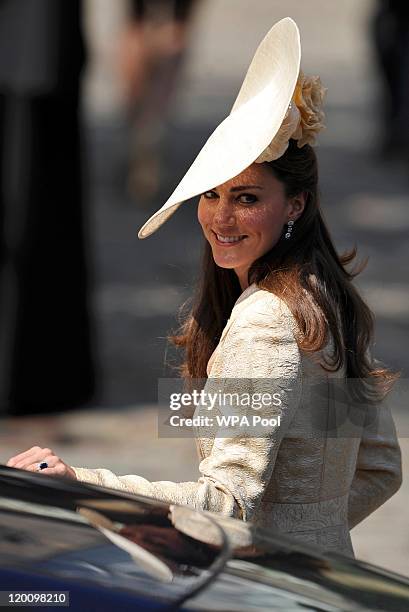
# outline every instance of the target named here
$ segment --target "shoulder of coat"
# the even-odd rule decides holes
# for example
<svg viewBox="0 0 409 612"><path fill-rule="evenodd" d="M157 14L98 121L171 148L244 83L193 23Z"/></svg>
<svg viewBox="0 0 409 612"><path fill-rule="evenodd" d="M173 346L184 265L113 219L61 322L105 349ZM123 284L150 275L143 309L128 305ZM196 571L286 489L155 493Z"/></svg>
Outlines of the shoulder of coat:
<svg viewBox="0 0 409 612"><path fill-rule="evenodd" d="M294 332L297 326L293 315L284 300L272 293L263 289L258 289L234 307L231 318L237 324L261 327L278 327L286 328Z"/></svg>

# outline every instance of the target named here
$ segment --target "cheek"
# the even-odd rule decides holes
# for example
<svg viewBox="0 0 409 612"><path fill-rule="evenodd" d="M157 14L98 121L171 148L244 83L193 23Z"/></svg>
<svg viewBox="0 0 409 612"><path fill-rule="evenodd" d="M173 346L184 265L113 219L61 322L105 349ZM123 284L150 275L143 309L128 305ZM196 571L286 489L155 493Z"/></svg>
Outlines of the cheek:
<svg viewBox="0 0 409 612"><path fill-rule="evenodd" d="M199 222L203 229L204 230L206 225L208 225L210 220L211 215L210 214L209 209L203 201L202 197L199 201L197 212L197 217Z"/></svg>
<svg viewBox="0 0 409 612"><path fill-rule="evenodd" d="M199 201L199 205L197 209L197 218L202 228L202 231L205 237L205 238L209 239L209 227L211 227L213 223L213 213L211 208L206 201L201 200Z"/></svg>
<svg viewBox="0 0 409 612"><path fill-rule="evenodd" d="M257 211L255 210L251 211L252 214L248 214L244 220L243 218L243 223L250 234L254 234L260 237L265 242L271 242L276 240L281 235L283 224L283 216L281 210L277 209L270 210L272 209L270 207L266 207Z"/></svg>

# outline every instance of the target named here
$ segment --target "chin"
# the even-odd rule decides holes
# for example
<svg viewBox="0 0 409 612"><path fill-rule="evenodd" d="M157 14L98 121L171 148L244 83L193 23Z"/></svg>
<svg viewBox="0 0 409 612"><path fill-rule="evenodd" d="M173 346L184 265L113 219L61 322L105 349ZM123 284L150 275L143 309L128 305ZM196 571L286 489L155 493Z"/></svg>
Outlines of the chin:
<svg viewBox="0 0 409 612"><path fill-rule="evenodd" d="M235 270L236 266L232 265L222 265L216 262L217 266L220 268L228 270Z"/></svg>
<svg viewBox="0 0 409 612"><path fill-rule="evenodd" d="M237 264L233 262L227 262L218 258L214 258L214 260L217 266L224 269L235 269L237 266Z"/></svg>
<svg viewBox="0 0 409 612"><path fill-rule="evenodd" d="M232 261L226 261L225 259L221 258L214 257L214 260L217 266L224 269L230 269L234 270L235 269L244 267L247 263L238 260Z"/></svg>
<svg viewBox="0 0 409 612"><path fill-rule="evenodd" d="M250 264L247 260L236 256L232 253L230 256L226 253L220 252L220 248L214 248L212 244L212 251L213 259L217 266L224 269L232 269L241 268L245 266Z"/></svg>

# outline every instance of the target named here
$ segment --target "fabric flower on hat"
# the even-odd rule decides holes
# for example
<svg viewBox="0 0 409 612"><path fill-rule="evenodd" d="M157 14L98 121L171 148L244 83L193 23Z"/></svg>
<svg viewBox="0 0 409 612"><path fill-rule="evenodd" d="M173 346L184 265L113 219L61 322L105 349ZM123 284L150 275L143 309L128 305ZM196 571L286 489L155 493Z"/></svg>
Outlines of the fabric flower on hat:
<svg viewBox="0 0 409 612"><path fill-rule="evenodd" d="M283 155L288 147L289 140L300 125L301 121L301 116L297 106L292 102L289 107L279 130L270 144L256 160L257 163L268 162L277 159Z"/></svg>
<svg viewBox="0 0 409 612"><path fill-rule="evenodd" d="M324 122L325 116L322 108L325 95L327 90L322 86L320 77L316 76L305 76L301 70L293 96L293 101L296 105L301 115L301 120L300 125L291 137L298 141L298 147L300 148L306 144L315 145L318 132L325 128Z"/></svg>
<svg viewBox="0 0 409 612"><path fill-rule="evenodd" d="M325 128L324 122L325 116L322 108L326 90L321 83L320 77L316 76L306 77L301 70L300 72L291 102L280 128L276 135L270 144L256 160L257 163L272 161L282 156L288 147L290 138L296 139L299 149L306 144L315 145L317 136L320 131Z"/></svg>

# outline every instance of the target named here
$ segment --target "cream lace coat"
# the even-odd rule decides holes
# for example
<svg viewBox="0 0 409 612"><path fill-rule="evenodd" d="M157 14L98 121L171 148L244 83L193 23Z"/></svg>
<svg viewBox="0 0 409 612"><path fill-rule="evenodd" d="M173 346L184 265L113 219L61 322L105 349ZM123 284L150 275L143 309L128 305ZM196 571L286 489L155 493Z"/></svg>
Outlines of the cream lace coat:
<svg viewBox="0 0 409 612"><path fill-rule="evenodd" d="M201 474L197 482L151 482L138 475L117 476L107 469L74 468L78 480L154 497L173 503L183 504L252 522L337 552L353 555L349 530L386 501L399 488L401 481L401 455L392 418L388 406L370 407L370 418L360 410L352 426L338 416L341 409L337 408L336 427L330 431L328 423L334 418L331 378L319 365L320 354L309 355L300 351L294 337L295 321L284 301L252 284L237 301L208 366L209 377L205 389L227 392L264 392L273 383L282 400L281 406L270 409L275 416L281 415L281 426L267 428L262 436L252 437L239 430L229 434L201 429L197 442L200 459L199 470ZM323 384L312 400L309 383L318 378ZM315 426L311 429L311 418L315 419ZM335 373L339 383L342 373ZM197 415L205 409L199 406Z"/></svg>

